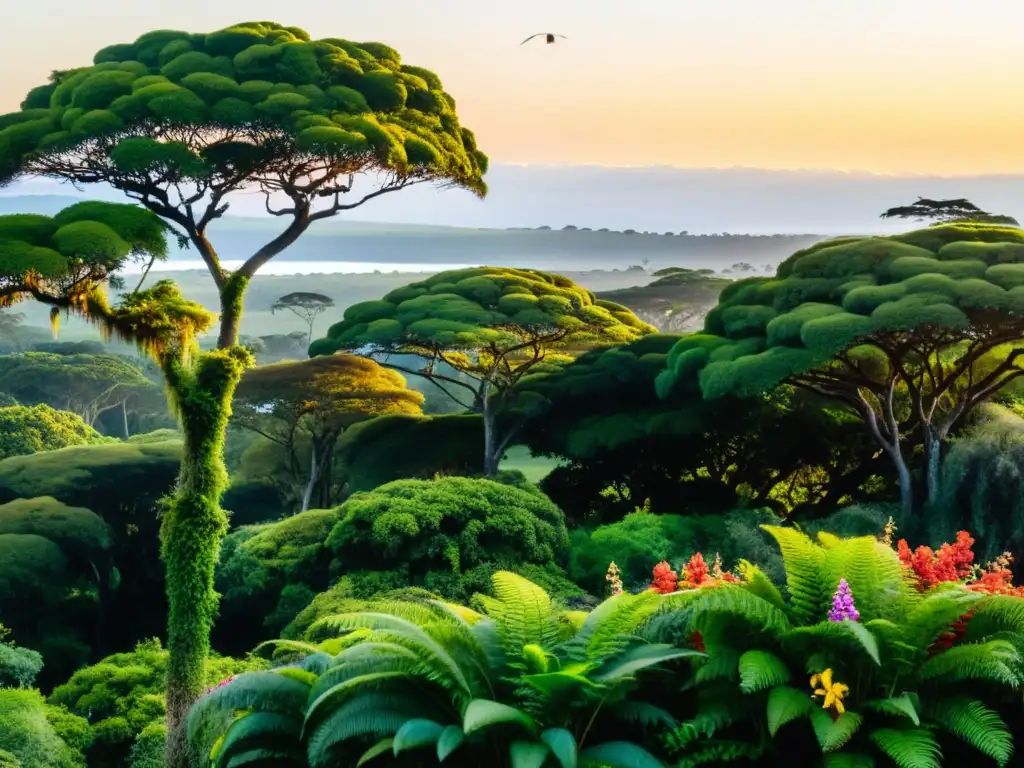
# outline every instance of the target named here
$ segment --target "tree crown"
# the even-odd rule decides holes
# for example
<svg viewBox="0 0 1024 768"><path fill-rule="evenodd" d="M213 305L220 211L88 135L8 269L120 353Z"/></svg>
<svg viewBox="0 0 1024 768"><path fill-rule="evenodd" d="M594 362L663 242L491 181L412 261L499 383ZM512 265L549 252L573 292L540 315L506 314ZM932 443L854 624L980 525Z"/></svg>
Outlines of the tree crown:
<svg viewBox="0 0 1024 768"><path fill-rule="evenodd" d="M245 22L208 34L168 30L148 31L132 43L111 45L97 52L91 65L53 73L51 81L30 91L18 111L0 117L0 180L26 173L52 174L81 181L110 181L127 190L145 180L174 184L185 179L227 187L266 177L286 163L315 168L328 164L345 166L347 174L373 168L444 181L483 193L487 158L477 150L473 134L458 124L454 101L433 72L403 64L397 51L381 43L356 43L334 38L313 41L305 31L270 22Z"/></svg>
<svg viewBox="0 0 1024 768"><path fill-rule="evenodd" d="M489 350L500 353L536 342L567 348L628 342L655 330L621 305L597 299L594 294L565 277L534 270L493 267L482 267L442 272L427 279L393 290L380 300L361 302L346 308L343 320L330 328L326 337L312 343L310 355L328 354L341 349L356 349L371 346L411 352Z"/></svg>
<svg viewBox="0 0 1024 768"><path fill-rule="evenodd" d="M740 279L726 288L706 320L703 333L686 336L671 351L657 385L663 396L677 387L699 386L706 398L754 395L832 360L841 353L848 357L846 364L864 375L890 364L877 354L877 347L907 342L911 336L931 352L982 336L987 346L1020 338L1024 328L1024 232L1017 228L956 222L889 237L850 237L824 241L794 254L780 265L775 277Z"/></svg>

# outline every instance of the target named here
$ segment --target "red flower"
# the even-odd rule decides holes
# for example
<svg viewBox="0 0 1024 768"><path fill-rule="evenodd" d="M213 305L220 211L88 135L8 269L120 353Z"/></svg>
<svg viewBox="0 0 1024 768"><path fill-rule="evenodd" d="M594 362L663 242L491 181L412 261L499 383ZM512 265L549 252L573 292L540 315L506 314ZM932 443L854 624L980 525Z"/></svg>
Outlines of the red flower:
<svg viewBox="0 0 1024 768"><path fill-rule="evenodd" d="M967 531L958 531L955 544L944 543L937 553L927 546L920 546L915 550L911 551L906 541L902 539L898 542L897 551L900 561L914 573L918 580L918 588L923 591L939 583L961 581L970 576L974 559L973 546L974 540Z"/></svg>
<svg viewBox="0 0 1024 768"><path fill-rule="evenodd" d="M653 578L650 588L662 594L668 594L677 591L678 576L671 568L667 561L662 561L653 567Z"/></svg>
<svg viewBox="0 0 1024 768"><path fill-rule="evenodd" d="M699 630L695 630L689 637L689 641L696 651L703 653L707 650L701 634Z"/></svg>
<svg viewBox="0 0 1024 768"><path fill-rule="evenodd" d="M709 569L701 553L694 554L683 569L683 581L694 587L699 587L708 579L709 573Z"/></svg>
<svg viewBox="0 0 1024 768"><path fill-rule="evenodd" d="M967 625L974 615L976 609L972 608L953 623L948 631L939 636L928 649L928 658L949 649L956 643L962 639L966 633Z"/></svg>

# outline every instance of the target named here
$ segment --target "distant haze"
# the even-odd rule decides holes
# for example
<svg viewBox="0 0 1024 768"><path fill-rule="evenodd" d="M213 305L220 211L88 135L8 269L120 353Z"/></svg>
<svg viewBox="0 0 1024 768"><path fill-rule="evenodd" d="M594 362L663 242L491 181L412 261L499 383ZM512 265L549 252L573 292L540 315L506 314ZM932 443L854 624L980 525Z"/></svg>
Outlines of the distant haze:
<svg viewBox="0 0 1024 768"><path fill-rule="evenodd" d="M753 169L684 169L664 167L539 166L494 164L486 177L491 193L482 201L463 191L414 188L378 199L353 212L346 220L484 228L535 227L544 225L559 229L569 224L579 227L648 230L662 232L779 234L810 233L825 235L899 231L914 225L906 222L881 222L877 215L890 206L908 203L919 197L967 197L987 211L1024 218L1024 175L942 177L881 175L832 171L777 171ZM31 180L0 190L0 212L9 212L19 204L5 196L27 194L77 195L72 187L42 180ZM232 215L265 216L261 194L244 194L232 201ZM89 188L88 195L124 199L116 193Z"/></svg>

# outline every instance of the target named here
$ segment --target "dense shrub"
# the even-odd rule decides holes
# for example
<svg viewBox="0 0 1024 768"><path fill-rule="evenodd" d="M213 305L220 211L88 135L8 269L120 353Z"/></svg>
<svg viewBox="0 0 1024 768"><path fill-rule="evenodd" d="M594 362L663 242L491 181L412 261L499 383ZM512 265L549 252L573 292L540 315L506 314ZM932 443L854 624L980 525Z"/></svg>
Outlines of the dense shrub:
<svg viewBox="0 0 1024 768"><path fill-rule="evenodd" d="M0 754L6 752L13 756L23 768L78 768L86 765L81 754L62 739L48 717L49 711L45 700L39 692L32 690L0 689Z"/></svg>
<svg viewBox="0 0 1024 768"><path fill-rule="evenodd" d="M432 480L400 480L354 496L339 508L341 516L328 541L342 570L354 578L361 596L370 596L369 583L359 584L371 574L393 573L392 586L416 585L449 597L464 598L478 590L486 592L492 570L530 564L543 566L564 564L568 553L568 535L562 513L539 490L518 488L482 479L451 477Z"/></svg>
<svg viewBox="0 0 1024 768"><path fill-rule="evenodd" d="M137 644L133 651L109 656L98 663L79 670L65 683L54 690L48 698L51 705L65 707L72 714L87 718L90 744L86 751L89 767L125 766L130 754L133 760L151 759L154 754L153 744L163 750L162 728L165 715L164 686L168 655L156 639ZM212 686L233 675L266 666L258 660L239 660L215 656L207 661L206 684ZM136 768L146 763L131 763Z"/></svg>
<svg viewBox="0 0 1024 768"><path fill-rule="evenodd" d="M31 406L13 405L0 408L0 460L13 456L20 456L72 446L103 442L104 438L77 415L67 411L60 411L44 404Z"/></svg>

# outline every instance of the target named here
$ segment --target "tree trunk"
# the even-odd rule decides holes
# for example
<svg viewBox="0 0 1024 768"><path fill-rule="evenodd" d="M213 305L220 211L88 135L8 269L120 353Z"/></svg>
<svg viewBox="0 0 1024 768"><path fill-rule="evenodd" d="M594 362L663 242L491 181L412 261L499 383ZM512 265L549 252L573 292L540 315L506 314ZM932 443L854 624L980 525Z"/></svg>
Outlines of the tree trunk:
<svg viewBox="0 0 1024 768"><path fill-rule="evenodd" d="M130 435L128 417L126 406L126 400L122 400L121 405L123 424L124 439L128 439Z"/></svg>
<svg viewBox="0 0 1024 768"><path fill-rule="evenodd" d="M485 441L483 466L484 476L488 478L492 477L497 473L501 457L497 446L496 421L489 398L484 396L482 406L482 412L484 427L484 437Z"/></svg>
<svg viewBox="0 0 1024 768"><path fill-rule="evenodd" d="M316 487L319 476L319 460L316 440L311 441L310 475L305 488L300 512L304 512L308 511L314 490Z"/></svg>
<svg viewBox="0 0 1024 768"><path fill-rule="evenodd" d="M905 520L910 520L914 515L913 487L911 475L908 466L900 453L892 457L896 466L900 491L901 505L901 509Z"/></svg>
<svg viewBox="0 0 1024 768"><path fill-rule="evenodd" d="M248 284L248 279L236 273L231 275L224 283L220 290L220 302L221 306L220 323L220 330L217 345L218 349L226 349L238 344L245 292Z"/></svg>
<svg viewBox="0 0 1024 768"><path fill-rule="evenodd" d="M924 432L924 449L926 486L927 500L930 505L938 500L941 470L941 441L938 435L934 434L932 429L925 425Z"/></svg>
<svg viewBox="0 0 1024 768"><path fill-rule="evenodd" d="M228 480L223 458L223 445L232 397L245 363L229 349L200 354L188 368L182 359L165 360L163 366L184 436L183 459L175 491L164 509L161 528L161 552L165 567L169 611L168 630L169 666L167 676L167 765L171 768L187 768L191 758L185 723L190 708L203 692L210 633L217 608L217 597L214 587L214 571L219 555L220 543L227 529L227 519L219 504Z"/></svg>

